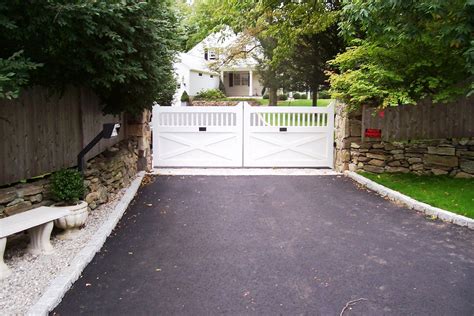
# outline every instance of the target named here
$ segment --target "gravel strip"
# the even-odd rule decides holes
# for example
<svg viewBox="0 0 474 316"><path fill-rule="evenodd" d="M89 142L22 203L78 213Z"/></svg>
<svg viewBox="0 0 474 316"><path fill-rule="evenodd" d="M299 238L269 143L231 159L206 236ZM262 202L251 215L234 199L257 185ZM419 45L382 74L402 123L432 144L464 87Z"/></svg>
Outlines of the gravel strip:
<svg viewBox="0 0 474 316"><path fill-rule="evenodd" d="M108 203L102 205L96 209L90 212L84 228L80 230L75 239L69 240L60 240L54 237L55 231L53 231L53 237L51 242L55 251L53 255L43 255L35 256L26 252L26 247L28 240L26 234L8 240L5 255L5 261L12 271L12 274L6 279L0 281L0 310L2 315L12 315L25 314L31 306L35 304L46 290L50 284L64 269L68 267L79 252L86 246L97 231L109 218L114 209L120 202L125 193L128 188L124 188L111 197Z"/></svg>

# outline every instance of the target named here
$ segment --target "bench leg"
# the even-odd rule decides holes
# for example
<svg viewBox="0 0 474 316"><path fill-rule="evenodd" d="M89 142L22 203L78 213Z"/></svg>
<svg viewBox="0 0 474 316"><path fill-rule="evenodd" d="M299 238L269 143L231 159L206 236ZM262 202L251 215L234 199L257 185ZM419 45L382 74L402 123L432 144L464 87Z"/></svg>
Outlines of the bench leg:
<svg viewBox="0 0 474 316"><path fill-rule="evenodd" d="M4 258L3 258L6 245L7 238L6 237L0 239L0 279L3 279L7 277L11 274L11 270L8 267L4 262Z"/></svg>
<svg viewBox="0 0 474 316"><path fill-rule="evenodd" d="M53 252L53 248L50 242L50 237L53 227L53 221L52 221L45 224L32 228L28 230L30 237L30 243L28 247L28 252L34 255L43 254L50 254Z"/></svg>

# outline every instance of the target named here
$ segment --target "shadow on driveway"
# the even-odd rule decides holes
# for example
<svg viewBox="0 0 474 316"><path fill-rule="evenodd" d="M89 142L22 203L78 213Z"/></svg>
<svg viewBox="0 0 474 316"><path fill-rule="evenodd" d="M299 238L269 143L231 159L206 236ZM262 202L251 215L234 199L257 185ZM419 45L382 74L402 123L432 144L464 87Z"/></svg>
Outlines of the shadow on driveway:
<svg viewBox="0 0 474 316"><path fill-rule="evenodd" d="M368 300L355 303L346 315L410 314L423 315L474 315L474 231L437 221L432 221L413 211L397 206L370 192L359 188L349 179L338 176L262 176L208 177L202 176L170 177L160 176L152 183L142 188L110 238L54 312L63 315L80 314L183 314L192 315L215 314L293 314L338 315L348 301L363 298Z"/></svg>

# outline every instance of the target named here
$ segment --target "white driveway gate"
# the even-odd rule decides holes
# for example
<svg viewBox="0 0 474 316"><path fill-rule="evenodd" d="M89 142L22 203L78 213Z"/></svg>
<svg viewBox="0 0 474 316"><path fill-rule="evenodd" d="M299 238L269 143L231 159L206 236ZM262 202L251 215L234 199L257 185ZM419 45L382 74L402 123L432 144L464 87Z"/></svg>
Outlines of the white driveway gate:
<svg viewBox="0 0 474 316"><path fill-rule="evenodd" d="M163 166L178 167L182 166L203 167L242 167L242 126L243 104L235 106L221 106L217 107L211 106L189 107L163 107L155 106L153 110L153 160L154 166Z"/></svg>
<svg viewBox="0 0 474 316"><path fill-rule="evenodd" d="M294 106L280 107L245 107L244 118L244 166L253 167L333 167L333 147L334 117L333 105L326 107L298 107Z"/></svg>
<svg viewBox="0 0 474 316"><path fill-rule="evenodd" d="M266 107L253 107L240 103L236 106L204 107L155 107L153 111L153 146L154 150L153 161L156 167L285 167L333 167L334 108L333 103L327 107Z"/></svg>

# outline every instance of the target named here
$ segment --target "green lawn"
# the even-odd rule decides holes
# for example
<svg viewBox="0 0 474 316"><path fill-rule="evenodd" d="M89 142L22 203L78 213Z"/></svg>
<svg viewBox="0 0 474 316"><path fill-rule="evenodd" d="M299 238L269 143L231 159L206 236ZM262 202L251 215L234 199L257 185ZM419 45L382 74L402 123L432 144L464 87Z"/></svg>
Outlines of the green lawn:
<svg viewBox="0 0 474 316"><path fill-rule="evenodd" d="M474 179L458 179L447 176L420 176L412 174L403 174L397 173L391 174L387 173L383 174L374 174L365 172L361 172L362 175L370 179L387 187L400 192L422 202L472 218L474 218Z"/></svg>
<svg viewBox="0 0 474 316"><path fill-rule="evenodd" d="M278 102L278 106L312 106L312 100L304 99L295 99L297 100L287 101L280 101ZM333 99L318 99L317 104L319 106L328 106L332 100ZM258 99L257 101L262 105L268 105L268 99Z"/></svg>

